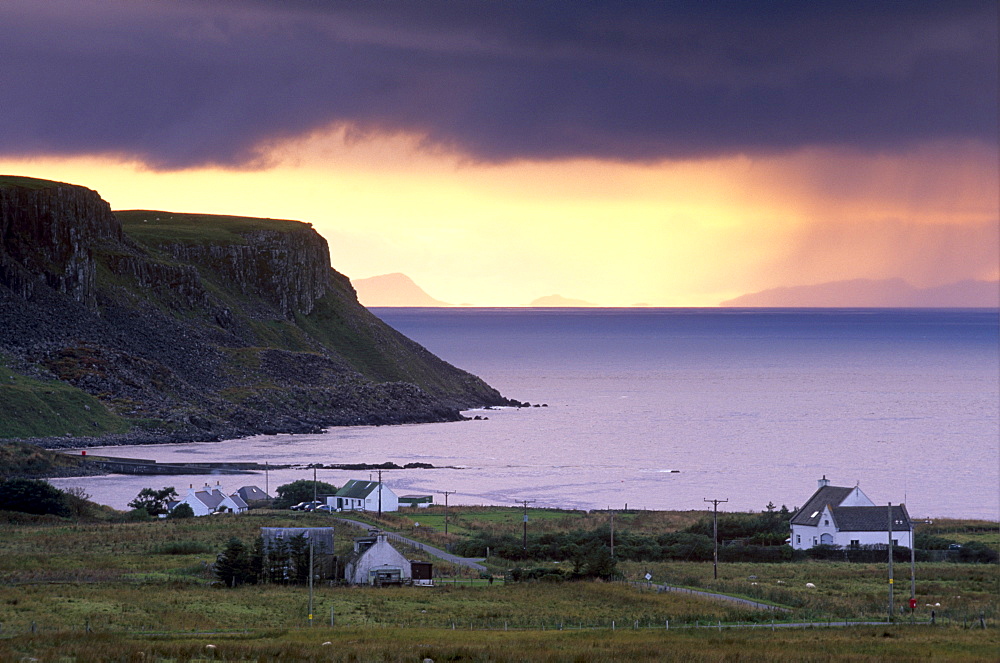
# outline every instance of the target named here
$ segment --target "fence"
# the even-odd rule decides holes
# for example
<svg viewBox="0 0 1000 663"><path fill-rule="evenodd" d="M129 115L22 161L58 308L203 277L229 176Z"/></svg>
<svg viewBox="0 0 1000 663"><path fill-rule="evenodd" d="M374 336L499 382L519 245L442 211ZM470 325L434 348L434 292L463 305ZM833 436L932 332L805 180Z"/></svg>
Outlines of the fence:
<svg viewBox="0 0 1000 663"><path fill-rule="evenodd" d="M532 620L455 620L388 622L364 621L360 623L345 623L337 621L335 627L383 629L400 628L488 631L573 631L596 630L618 631L625 630L700 630L717 631L733 629L769 630L788 629L880 627L905 627L920 626L940 628L984 629L997 627L981 614L976 616L969 615L962 619L938 618L933 622L924 620L916 621L902 619L895 621L859 620L783 621L775 619L755 622L725 622L714 620L698 620L687 622L665 618L657 620L644 619L640 620L630 619L587 621L552 618ZM156 629L153 625L146 629L92 628L89 621L70 629L51 627L33 621L28 623L10 622L0 624L0 639L29 634L50 634L75 631L79 632L147 636L162 636L231 635L245 636L273 632L273 628L261 629L197 631ZM331 627L324 619L316 619L315 627ZM281 630L309 627L304 618L301 626L282 627Z"/></svg>

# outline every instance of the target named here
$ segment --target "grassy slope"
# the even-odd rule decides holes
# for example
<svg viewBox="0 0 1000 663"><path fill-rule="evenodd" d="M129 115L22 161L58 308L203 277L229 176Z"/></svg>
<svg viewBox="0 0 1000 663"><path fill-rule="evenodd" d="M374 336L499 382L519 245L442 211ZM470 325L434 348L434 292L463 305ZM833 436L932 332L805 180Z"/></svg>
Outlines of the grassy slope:
<svg viewBox="0 0 1000 663"><path fill-rule="evenodd" d="M37 436L66 435L81 436L125 432L128 426L122 419L113 414L98 400L85 392L66 383L33 379L14 373L5 367L0 360L0 438L27 438Z"/></svg>
<svg viewBox="0 0 1000 663"><path fill-rule="evenodd" d="M78 474L81 463L80 457L73 457L43 449L39 447L21 442L0 442L0 478L9 477L19 477L36 478Z"/></svg>
<svg viewBox="0 0 1000 663"><path fill-rule="evenodd" d="M411 341L385 326L357 302L347 280L334 278L335 289L320 299L310 315L297 315L295 321L246 321L263 345L299 352L310 351L310 339L318 341L342 357L358 372L376 381L403 381L418 384L433 393L444 394L455 391L456 383L468 384L469 377L434 357ZM155 247L164 243L238 245L247 244L245 234L259 230L275 230L291 233L313 233L311 224L296 221L215 215L185 214L146 210L115 211L129 237L155 252ZM249 304L244 296L231 290L208 270L200 269L202 276L214 294L236 311Z"/></svg>
<svg viewBox="0 0 1000 663"><path fill-rule="evenodd" d="M7 186L13 186L38 190L58 187L63 185L63 183L53 181L21 176L0 175L0 187Z"/></svg>

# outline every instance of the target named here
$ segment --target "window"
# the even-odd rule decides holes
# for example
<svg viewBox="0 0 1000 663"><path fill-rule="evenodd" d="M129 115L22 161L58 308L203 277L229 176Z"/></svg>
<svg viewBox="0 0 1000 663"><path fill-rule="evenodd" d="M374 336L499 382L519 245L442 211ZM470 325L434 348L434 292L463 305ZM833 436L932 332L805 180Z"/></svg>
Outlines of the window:
<svg viewBox="0 0 1000 663"><path fill-rule="evenodd" d="M851 540L850 543L850 547L853 548L859 548L860 546L860 540Z"/></svg>
<svg viewBox="0 0 1000 663"><path fill-rule="evenodd" d="M824 519L824 526L829 526L829 521L828 519Z"/></svg>
<svg viewBox="0 0 1000 663"><path fill-rule="evenodd" d="M801 535L796 535L796 543L799 544L801 543Z"/></svg>

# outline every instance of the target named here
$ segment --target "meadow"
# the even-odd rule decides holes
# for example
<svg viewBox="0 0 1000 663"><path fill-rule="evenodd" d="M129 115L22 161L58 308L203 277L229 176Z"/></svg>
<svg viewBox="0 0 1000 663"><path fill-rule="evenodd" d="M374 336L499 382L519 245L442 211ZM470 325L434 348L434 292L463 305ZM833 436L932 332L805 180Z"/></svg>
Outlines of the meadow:
<svg viewBox="0 0 1000 663"><path fill-rule="evenodd" d="M129 522L120 514L89 521L0 512L0 660L227 660L539 660L787 660L789 650L800 660L994 660L999 645L997 624L1000 569L996 564L917 563L918 610L911 626L909 614L890 625L823 628L829 620L885 620L886 590L885 566L811 560L778 564L721 564L715 580L711 562L619 563L619 570L629 582L640 580L648 573L659 582L760 599L782 610L761 610L680 593L663 593L627 582L596 581L503 583L502 570L517 562L490 558L496 582L475 578L467 571L435 560L437 587L361 588L317 584L313 597L313 619L309 620L309 596L306 587L278 584L225 587L216 582L210 565L232 536L249 542L263 526L329 526L329 515L258 509L245 515ZM386 515L404 532L445 544L464 529L523 527L517 510L451 508L448 536L437 530L434 512ZM622 528L637 523L648 530L685 526L695 515L646 512L620 518ZM531 527L574 528L607 514L532 512ZM346 554L353 537L365 531L337 524L337 551ZM897 567L897 605L908 599L908 567ZM936 602L936 625L925 625ZM809 624L815 628L782 628L783 624Z"/></svg>

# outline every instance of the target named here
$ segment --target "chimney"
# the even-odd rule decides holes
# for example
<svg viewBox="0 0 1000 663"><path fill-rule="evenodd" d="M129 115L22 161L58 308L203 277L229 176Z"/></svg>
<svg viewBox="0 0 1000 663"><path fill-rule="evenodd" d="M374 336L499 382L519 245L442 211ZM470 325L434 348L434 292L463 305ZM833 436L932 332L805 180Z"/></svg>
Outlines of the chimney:
<svg viewBox="0 0 1000 663"><path fill-rule="evenodd" d="M818 487L820 488L828 486L830 482L823 474L823 477L819 480L818 481Z"/></svg>

